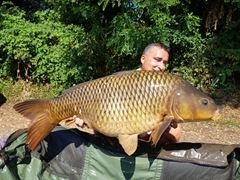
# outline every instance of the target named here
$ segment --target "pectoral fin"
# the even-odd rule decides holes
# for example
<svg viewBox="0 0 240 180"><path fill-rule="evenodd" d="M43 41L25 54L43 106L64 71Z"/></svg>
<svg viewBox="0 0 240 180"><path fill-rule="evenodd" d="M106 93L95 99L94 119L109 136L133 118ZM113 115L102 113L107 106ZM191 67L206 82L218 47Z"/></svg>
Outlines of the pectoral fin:
<svg viewBox="0 0 240 180"><path fill-rule="evenodd" d="M132 134L134 135L119 135L118 138L119 142L123 148L126 153L130 156L131 155L136 151L138 144L138 135L136 134Z"/></svg>
<svg viewBox="0 0 240 180"><path fill-rule="evenodd" d="M152 144L156 146L160 138L164 132L170 125L172 121L172 119L168 119L168 120L160 122L160 124L154 128L152 132L150 138L150 142L151 140Z"/></svg>

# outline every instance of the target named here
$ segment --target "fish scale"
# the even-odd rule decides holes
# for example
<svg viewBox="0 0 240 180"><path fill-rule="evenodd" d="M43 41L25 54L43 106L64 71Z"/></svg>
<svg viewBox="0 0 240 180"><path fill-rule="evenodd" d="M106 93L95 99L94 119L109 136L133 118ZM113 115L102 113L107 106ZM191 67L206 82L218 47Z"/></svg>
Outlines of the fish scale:
<svg viewBox="0 0 240 180"><path fill-rule="evenodd" d="M122 72L80 84L73 87L67 90L59 97L53 99L45 100L38 99L34 100L29 100L15 105L14 107L18 112L34 121L29 128L27 142L29 148L34 150L42 139L62 120L76 116L82 120L85 124L79 129L88 132L93 131L97 131L107 136L117 137L125 152L129 155L135 152L137 145L137 138L139 134L152 131L150 138L153 144L157 143L162 133L169 125L173 121L179 122L188 121L194 121L214 119L219 113L219 109L212 99L201 92L180 77L167 73L147 71L130 71L126 72ZM208 107L203 102L203 98L209 102Z"/></svg>

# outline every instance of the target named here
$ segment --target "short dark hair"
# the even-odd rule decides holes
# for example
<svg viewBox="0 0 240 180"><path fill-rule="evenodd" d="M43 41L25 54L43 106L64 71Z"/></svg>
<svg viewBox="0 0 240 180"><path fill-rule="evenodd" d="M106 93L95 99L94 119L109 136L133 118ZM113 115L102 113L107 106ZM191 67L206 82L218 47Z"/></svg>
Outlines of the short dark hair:
<svg viewBox="0 0 240 180"><path fill-rule="evenodd" d="M159 47L163 49L169 53L170 53L170 48L166 45L162 43L152 43L148 45L147 45L144 50L143 53L144 54L150 49L153 47Z"/></svg>

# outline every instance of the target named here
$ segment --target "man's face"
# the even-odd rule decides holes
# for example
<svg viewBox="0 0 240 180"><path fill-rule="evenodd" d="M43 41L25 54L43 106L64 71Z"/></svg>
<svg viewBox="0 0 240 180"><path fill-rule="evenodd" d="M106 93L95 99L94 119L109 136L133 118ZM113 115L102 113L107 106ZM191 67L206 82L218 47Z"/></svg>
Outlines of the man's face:
<svg viewBox="0 0 240 180"><path fill-rule="evenodd" d="M159 47L153 47L146 52L146 53L141 56L142 70L146 70L150 71L154 70L155 71L164 71L166 69L166 65L168 62L169 57L169 53L165 50Z"/></svg>

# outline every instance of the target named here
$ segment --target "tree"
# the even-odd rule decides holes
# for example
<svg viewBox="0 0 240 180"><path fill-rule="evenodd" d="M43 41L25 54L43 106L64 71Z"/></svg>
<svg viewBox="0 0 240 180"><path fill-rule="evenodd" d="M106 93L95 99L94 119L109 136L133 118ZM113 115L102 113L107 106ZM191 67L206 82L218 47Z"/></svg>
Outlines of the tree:
<svg viewBox="0 0 240 180"><path fill-rule="evenodd" d="M136 68L139 64L139 58L145 46L153 42L163 42L171 47L171 57L169 70L175 73L179 73L197 87L211 87L215 88L226 83L227 78L234 79L236 73L239 73L239 44L236 37L239 30L239 1L227 2L220 0L209 1L201 0L193 1L163 0L159 1L145 0L135 0L131 1L121 0L100 0L96 1L84 0L60 1L46 0L39 1L25 0L24 3L17 1L10 3L4 2L0 8L1 15L0 28L0 52L2 59L0 63L1 68L0 77L9 77L16 78L18 68L23 79L25 71L32 82L48 83L66 87L70 85L109 74L117 71ZM223 67L226 59L228 63L226 72Z"/></svg>

